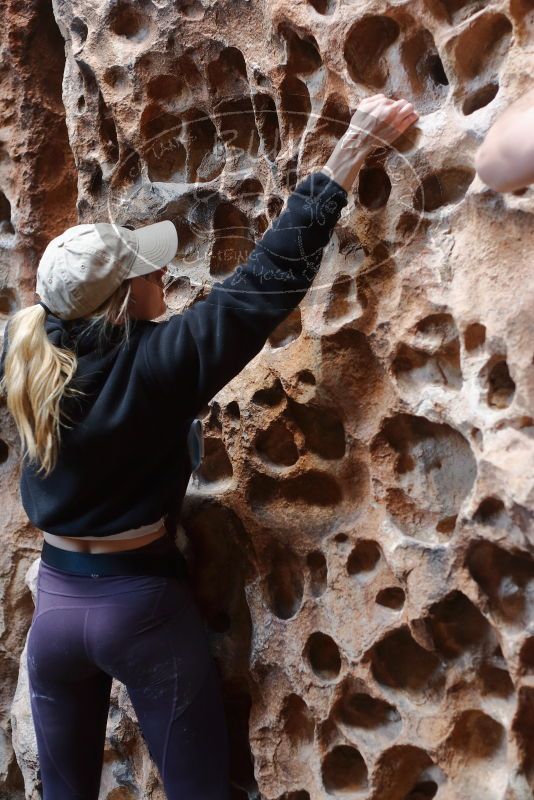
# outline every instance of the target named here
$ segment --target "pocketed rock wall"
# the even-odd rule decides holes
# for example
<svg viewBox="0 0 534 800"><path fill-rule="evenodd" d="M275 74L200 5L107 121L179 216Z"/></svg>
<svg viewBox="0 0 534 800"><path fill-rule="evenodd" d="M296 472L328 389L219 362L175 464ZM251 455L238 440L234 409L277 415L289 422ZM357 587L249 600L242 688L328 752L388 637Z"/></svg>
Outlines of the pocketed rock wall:
<svg viewBox="0 0 534 800"><path fill-rule="evenodd" d="M180 250L172 268L177 278L167 298L171 314L194 302L244 260L300 178L324 164L361 98L377 91L411 100L421 115L418 125L393 148L377 150L367 161L327 249L312 290L269 340L261 354L204 409L205 457L189 486L183 513L184 543L199 603L203 609L222 680L232 747L232 800L318 800L335 796L376 800L529 800L534 783L534 578L532 510L534 505L534 400L532 247L534 243L534 189L500 195L487 189L473 171L474 152L496 115L531 86L534 42L533 0L490 2L431 0L400 2L194 0L91 3L58 0L53 10L66 45L62 111L57 97L59 44L46 3L9 7L9 34L4 34L2 82L10 89L2 121L6 128L2 162L2 315L33 299L35 262L45 237L73 222L72 157L78 177L76 215L80 222L107 220L136 225L171 217L180 230ZM17 444L4 409L3 482L3 708L8 715L32 607L40 537L27 523L17 501ZM165 797L123 686L114 682L101 793L105 800ZM6 719L1 768L7 796L38 798L39 783L22 656L12 720ZM32 43L27 22L51 25Z"/></svg>

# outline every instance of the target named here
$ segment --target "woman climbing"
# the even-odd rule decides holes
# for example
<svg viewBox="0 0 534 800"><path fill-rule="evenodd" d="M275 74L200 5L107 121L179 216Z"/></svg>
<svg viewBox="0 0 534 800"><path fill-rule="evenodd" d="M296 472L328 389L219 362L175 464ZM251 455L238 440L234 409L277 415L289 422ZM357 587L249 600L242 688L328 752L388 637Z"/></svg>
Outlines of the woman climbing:
<svg viewBox="0 0 534 800"><path fill-rule="evenodd" d="M227 731L218 676L200 611L192 595L185 561L175 542L176 522L192 467L186 440L194 417L262 348L270 334L302 300L320 265L322 255L361 166L375 146L391 143L418 118L410 103L377 94L362 101L324 168L303 178L288 199L286 207L257 244L247 260L200 302L158 324L153 320L165 313L164 286L166 267L178 251L175 225L168 220L134 230L106 223L77 225L49 242L37 271L38 303L20 310L10 318L4 339L1 385L22 441L21 499L31 523L43 531L36 606L28 636L26 661L44 800L98 800L112 677L124 683L169 800L228 800L230 788Z"/></svg>

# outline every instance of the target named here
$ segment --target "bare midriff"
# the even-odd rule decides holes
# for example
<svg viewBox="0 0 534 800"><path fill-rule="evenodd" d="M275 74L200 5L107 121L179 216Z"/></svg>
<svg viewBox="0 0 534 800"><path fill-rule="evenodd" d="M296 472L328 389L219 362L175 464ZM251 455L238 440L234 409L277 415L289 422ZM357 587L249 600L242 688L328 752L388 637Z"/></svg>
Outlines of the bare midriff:
<svg viewBox="0 0 534 800"><path fill-rule="evenodd" d="M159 529L142 536L131 539L111 540L107 540L103 536L101 540L88 540L81 537L58 536L47 532L43 532L44 537L47 542L56 547L67 550L85 553L101 553L118 552L126 550L132 550L147 544L163 536L166 532L166 528L163 524Z"/></svg>

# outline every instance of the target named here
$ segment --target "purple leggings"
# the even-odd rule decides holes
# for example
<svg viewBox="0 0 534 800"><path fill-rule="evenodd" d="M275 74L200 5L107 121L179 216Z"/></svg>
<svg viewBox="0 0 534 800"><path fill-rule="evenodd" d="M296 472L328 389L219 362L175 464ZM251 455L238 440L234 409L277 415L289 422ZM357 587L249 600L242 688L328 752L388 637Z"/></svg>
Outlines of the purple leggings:
<svg viewBox="0 0 534 800"><path fill-rule="evenodd" d="M112 677L125 684L151 757L158 769L168 800L229 800L229 775L228 734L218 674L210 650L204 623L187 579L146 575L93 577L64 571L39 562L37 603L28 637L27 658L32 716L36 734L44 800L98 800Z"/></svg>

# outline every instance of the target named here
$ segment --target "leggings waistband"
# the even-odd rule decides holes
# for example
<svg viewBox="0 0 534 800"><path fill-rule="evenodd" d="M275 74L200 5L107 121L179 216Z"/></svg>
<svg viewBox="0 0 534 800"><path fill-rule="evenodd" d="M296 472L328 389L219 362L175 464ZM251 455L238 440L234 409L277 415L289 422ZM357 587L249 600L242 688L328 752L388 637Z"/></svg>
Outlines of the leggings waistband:
<svg viewBox="0 0 534 800"><path fill-rule="evenodd" d="M65 550L57 547L44 540L41 552L41 561L50 567L74 574L94 577L120 575L154 575L158 576L184 578L188 576L187 563L183 555L168 533L144 546L129 550L112 553L86 553Z"/></svg>

